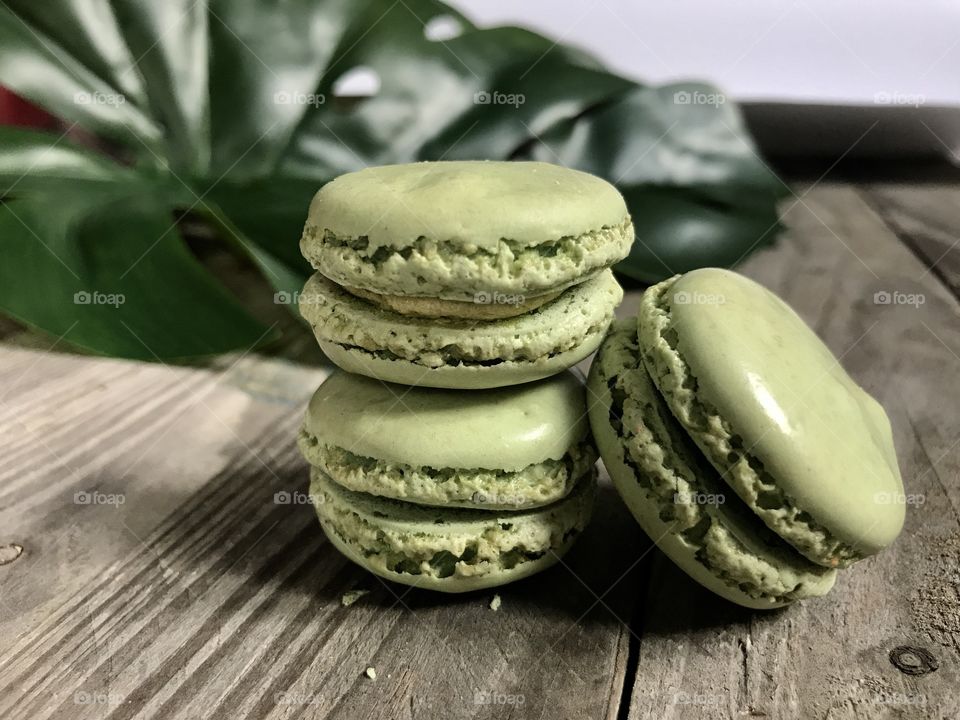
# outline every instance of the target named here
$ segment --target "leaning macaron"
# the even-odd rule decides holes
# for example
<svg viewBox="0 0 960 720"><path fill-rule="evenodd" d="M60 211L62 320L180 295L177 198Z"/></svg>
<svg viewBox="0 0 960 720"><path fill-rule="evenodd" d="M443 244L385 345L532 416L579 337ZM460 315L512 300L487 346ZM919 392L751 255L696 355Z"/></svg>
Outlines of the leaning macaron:
<svg viewBox="0 0 960 720"><path fill-rule="evenodd" d="M649 378L640 356L634 319L617 321L592 365L589 380L591 426L604 463L618 491L638 523L664 553L689 576L717 594L743 606L761 609L775 608L797 600L826 594L834 583L837 571L813 564L767 528L722 481L672 415Z"/></svg>
<svg viewBox="0 0 960 720"><path fill-rule="evenodd" d="M559 561L588 523L595 494L595 470L582 479L567 497L546 507L514 512L440 508L411 504L351 491L330 480L319 468L312 468L310 495L325 534L345 556L371 572L392 581L438 591L456 593L502 585L542 571Z"/></svg>
<svg viewBox="0 0 960 720"><path fill-rule="evenodd" d="M596 457L586 414L585 390L579 376L570 370L541 381L514 388L484 390L470 393L386 384L363 376L336 371L318 388L308 405L298 443L306 460L345 489L417 504L497 510L545 506L566 497L581 478L591 473Z"/></svg>
<svg viewBox="0 0 960 720"><path fill-rule="evenodd" d="M340 177L324 186L313 199L301 243L301 251L318 272L307 284L299 304L327 355L343 368L388 381L437 387L480 388L515 384L545 377L580 361L596 348L623 294L608 268L628 253L634 234L624 199L612 185L592 175L544 163L478 162L430 162L370 168Z"/></svg>
<svg viewBox="0 0 960 720"><path fill-rule="evenodd" d="M829 567L844 567L891 544L903 527L905 507L888 499L902 496L903 488L896 460L889 420L881 406L849 377L832 353L794 311L761 285L736 273L719 269L702 269L669 279L648 289L642 298L639 316L639 343L646 370L673 414L728 485L767 526L813 562Z"/></svg>

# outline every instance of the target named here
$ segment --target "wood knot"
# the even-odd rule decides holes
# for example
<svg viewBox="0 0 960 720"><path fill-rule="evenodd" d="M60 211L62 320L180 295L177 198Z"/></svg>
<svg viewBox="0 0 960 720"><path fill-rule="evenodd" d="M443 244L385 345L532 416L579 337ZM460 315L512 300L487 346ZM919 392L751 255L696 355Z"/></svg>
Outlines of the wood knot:
<svg viewBox="0 0 960 720"><path fill-rule="evenodd" d="M919 676L938 670L939 664L935 657L926 649L912 646L902 645L890 650L889 657L891 663L899 670L905 674L913 676Z"/></svg>

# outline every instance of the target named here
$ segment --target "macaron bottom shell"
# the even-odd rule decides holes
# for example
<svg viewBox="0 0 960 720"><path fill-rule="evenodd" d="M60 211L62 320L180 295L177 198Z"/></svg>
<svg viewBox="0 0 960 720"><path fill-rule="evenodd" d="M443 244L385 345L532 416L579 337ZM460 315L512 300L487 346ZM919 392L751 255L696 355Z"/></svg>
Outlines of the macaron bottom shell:
<svg viewBox="0 0 960 720"><path fill-rule="evenodd" d="M545 507L526 511L504 512L428 507L365 495L341 488L317 468L312 468L310 494L323 530L335 547L353 562L386 579L403 584L444 592L456 593L498 586L535 574L555 564L570 547L589 522L596 491L596 470L580 479L573 491L564 499Z"/></svg>
<svg viewBox="0 0 960 720"><path fill-rule="evenodd" d="M580 346L571 351L565 351L537 361L503 361L494 365L453 365L436 368L429 368L403 359L378 357L362 350L347 347L319 339L319 346L328 359L345 371L363 375L385 382L436 388L474 390L503 387L542 380L576 365L596 350L602 340L602 332L590 337Z"/></svg>

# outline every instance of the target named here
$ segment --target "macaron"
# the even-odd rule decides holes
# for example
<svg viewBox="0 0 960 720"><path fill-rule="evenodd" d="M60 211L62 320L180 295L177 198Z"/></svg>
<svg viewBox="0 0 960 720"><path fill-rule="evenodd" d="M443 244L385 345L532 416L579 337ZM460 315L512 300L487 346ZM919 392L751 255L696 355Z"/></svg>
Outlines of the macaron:
<svg viewBox="0 0 960 720"><path fill-rule="evenodd" d="M719 475L758 519L812 562L828 567L843 567L880 551L894 541L904 524L905 505L888 500L904 495L889 421L881 405L853 381L827 347L788 305L758 283L731 271L708 267L675 277L649 288L642 297L638 320L638 347L649 376L674 416Z"/></svg>
<svg viewBox="0 0 960 720"><path fill-rule="evenodd" d="M548 505L566 497L581 478L589 475L597 459L586 414L585 389L579 374L569 371L518 387L468 392L393 385L336 370L316 391L308 405L297 444L305 458L338 485L355 492L424 505L495 510L525 509Z"/></svg>
<svg viewBox="0 0 960 720"><path fill-rule="evenodd" d="M551 375L582 360L597 348L623 294L608 268L629 253L634 231L624 200L611 184L585 173L545 163L467 161L417 163L369 168L339 177L321 188L311 204L301 243L301 252L317 271L300 296L300 308L329 358L345 369L387 381L436 387L475 389L523 383Z"/></svg>
<svg viewBox="0 0 960 720"><path fill-rule="evenodd" d="M809 561L764 525L726 485L679 424L652 383L640 356L635 318L616 321L591 367L589 379L591 426L604 463L615 486L636 520L662 551L689 576L717 594L743 606L760 609L775 608L797 600L826 594L834 584L837 572Z"/></svg>
<svg viewBox="0 0 960 720"><path fill-rule="evenodd" d="M556 563L570 547L589 521L595 494L594 469L563 499L546 507L510 512L428 507L350 491L334 482L316 467L311 470L310 495L323 529L332 544L353 562L388 580L433 590L454 593L480 589L509 583L543 570Z"/></svg>
<svg viewBox="0 0 960 720"><path fill-rule="evenodd" d="M320 345L329 359L345 370L388 382L444 388L477 389L506 386L538 380L562 371L584 359L599 346L623 293L609 269L597 276L562 293L557 299L531 312L495 321L433 319L388 312L354 295L318 273L309 279L300 298L301 312L313 328Z"/></svg>

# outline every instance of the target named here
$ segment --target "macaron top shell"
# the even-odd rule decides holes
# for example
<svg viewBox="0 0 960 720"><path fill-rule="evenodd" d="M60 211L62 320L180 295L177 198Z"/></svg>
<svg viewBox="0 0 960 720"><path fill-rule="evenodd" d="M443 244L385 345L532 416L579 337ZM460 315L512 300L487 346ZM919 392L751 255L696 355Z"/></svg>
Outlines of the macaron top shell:
<svg viewBox="0 0 960 720"><path fill-rule="evenodd" d="M623 197L610 183L589 174L541 162L450 161L428 162L372 167L340 176L319 190L310 205L307 226L325 229L341 237L365 238L371 255L379 247L404 248L423 236L459 246L468 252L496 250L503 238L524 246L533 246L623 223L630 218Z"/></svg>
<svg viewBox="0 0 960 720"><path fill-rule="evenodd" d="M765 473L792 502L843 542L869 556L894 541L904 522L904 505L896 500L903 492L889 421L882 407L849 377L832 353L795 312L774 294L752 280L730 271L708 268L682 275L667 292L673 338L668 338L688 367L696 383L695 396L728 422L732 430L741 437L743 450L760 461Z"/></svg>
<svg viewBox="0 0 960 720"><path fill-rule="evenodd" d="M560 458L589 434L583 382L570 370L541 381L510 388L465 392L394 385L358 375L337 371L323 383L310 400L304 426L323 443L342 447L357 455L419 467L448 468L478 468L518 471L532 464Z"/></svg>

